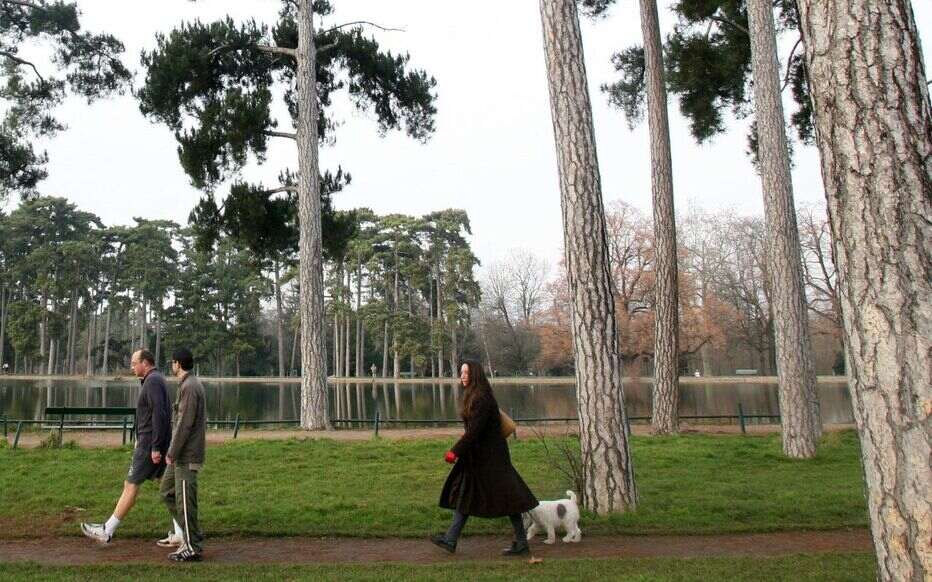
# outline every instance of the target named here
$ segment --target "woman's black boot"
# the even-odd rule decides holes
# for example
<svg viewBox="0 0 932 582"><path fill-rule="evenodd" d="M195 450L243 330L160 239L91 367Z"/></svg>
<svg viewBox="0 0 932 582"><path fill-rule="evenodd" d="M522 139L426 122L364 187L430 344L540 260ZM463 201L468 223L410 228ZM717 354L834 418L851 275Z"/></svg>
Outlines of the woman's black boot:
<svg viewBox="0 0 932 582"><path fill-rule="evenodd" d="M430 536L430 541L439 547L445 550L450 553L455 553L456 547L456 543L451 543L447 540L445 536L440 534Z"/></svg>
<svg viewBox="0 0 932 582"><path fill-rule="evenodd" d="M526 555L530 553L528 541L513 541L510 547L502 551L502 554L506 556L517 556Z"/></svg>

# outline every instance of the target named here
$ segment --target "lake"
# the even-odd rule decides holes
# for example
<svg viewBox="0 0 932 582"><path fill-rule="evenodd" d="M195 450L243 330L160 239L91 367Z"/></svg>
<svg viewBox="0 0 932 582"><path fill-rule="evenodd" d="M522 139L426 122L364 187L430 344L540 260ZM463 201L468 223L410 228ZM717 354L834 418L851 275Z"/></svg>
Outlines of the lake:
<svg viewBox="0 0 932 582"><path fill-rule="evenodd" d="M363 382L330 385L330 418L372 419L377 408L382 419L424 420L457 418L461 388L448 384ZM0 414L10 419L41 420L45 406L134 406L141 386L136 382L91 380L15 380L0 377ZM243 420L286 420L298 418L300 383L274 384L244 381L227 383L204 381L207 394L208 415L211 420L232 420L239 414ZM680 385L680 415L736 415L740 402L746 415L775 415L779 413L777 385L764 383L690 383ZM494 391L501 407L518 418L567 418L576 416L575 386L571 384L495 384ZM851 403L846 383L819 383L824 423L853 423ZM624 386L627 410L630 416L649 416L651 383L628 383ZM174 399L177 384L169 383L169 392Z"/></svg>

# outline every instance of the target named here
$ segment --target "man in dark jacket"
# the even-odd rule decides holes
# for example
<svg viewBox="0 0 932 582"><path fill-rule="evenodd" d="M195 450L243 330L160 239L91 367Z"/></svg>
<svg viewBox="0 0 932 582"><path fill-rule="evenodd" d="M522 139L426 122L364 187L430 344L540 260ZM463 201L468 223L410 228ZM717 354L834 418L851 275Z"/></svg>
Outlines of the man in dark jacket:
<svg viewBox="0 0 932 582"><path fill-rule="evenodd" d="M142 388L137 401L135 422L136 442L130 466L121 496L111 517L104 524L81 523L81 529L85 536L103 543L109 543L116 529L134 505L137 497L140 485L148 480L160 479L165 470L165 456L169 449L171 434L171 412L165 379L155 367L154 357L146 348L133 353L131 360L131 367L136 376L140 378Z"/></svg>
<svg viewBox="0 0 932 582"><path fill-rule="evenodd" d="M203 536L198 523L197 476L205 460L206 437L206 401L203 387L198 378L191 372L194 362L192 352L186 348L179 348L172 356L172 371L179 378L180 383L174 408L174 427L167 459L168 467L161 481L160 494L172 517L175 532L157 543L161 547L179 546L178 550L169 555L169 559L180 562L201 560Z"/></svg>

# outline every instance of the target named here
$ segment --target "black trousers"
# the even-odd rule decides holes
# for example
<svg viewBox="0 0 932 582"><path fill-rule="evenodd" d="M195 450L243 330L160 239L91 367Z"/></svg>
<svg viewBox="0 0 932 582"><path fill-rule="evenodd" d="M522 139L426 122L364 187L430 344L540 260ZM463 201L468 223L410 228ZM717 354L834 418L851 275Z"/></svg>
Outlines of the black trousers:
<svg viewBox="0 0 932 582"><path fill-rule="evenodd" d="M452 544L456 544L467 521L469 516L463 514L456 510L454 510L453 522L444 536L447 541ZM513 527L515 536L515 541L522 542L527 542L527 537L522 516L521 514L512 514L509 518Z"/></svg>

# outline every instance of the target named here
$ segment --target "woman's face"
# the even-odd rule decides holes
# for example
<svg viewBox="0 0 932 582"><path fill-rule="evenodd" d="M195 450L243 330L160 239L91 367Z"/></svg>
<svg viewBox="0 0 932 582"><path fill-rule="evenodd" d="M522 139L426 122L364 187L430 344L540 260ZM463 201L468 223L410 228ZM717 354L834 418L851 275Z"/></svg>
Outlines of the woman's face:
<svg viewBox="0 0 932 582"><path fill-rule="evenodd" d="M470 374L468 364L463 364L461 368L460 375L461 384L463 387L467 386L470 380Z"/></svg>

